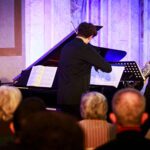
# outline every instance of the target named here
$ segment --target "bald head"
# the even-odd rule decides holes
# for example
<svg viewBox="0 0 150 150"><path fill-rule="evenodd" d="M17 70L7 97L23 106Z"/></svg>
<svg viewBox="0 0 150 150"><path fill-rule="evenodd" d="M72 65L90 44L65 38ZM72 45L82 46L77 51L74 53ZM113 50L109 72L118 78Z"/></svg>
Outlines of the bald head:
<svg viewBox="0 0 150 150"><path fill-rule="evenodd" d="M112 107L113 111L116 116L118 124L119 124L123 126L131 126L140 125L141 121L142 114L143 114L145 110L145 106L146 104L144 96L137 90L131 88L127 88L119 91L114 95L112 102Z"/></svg>

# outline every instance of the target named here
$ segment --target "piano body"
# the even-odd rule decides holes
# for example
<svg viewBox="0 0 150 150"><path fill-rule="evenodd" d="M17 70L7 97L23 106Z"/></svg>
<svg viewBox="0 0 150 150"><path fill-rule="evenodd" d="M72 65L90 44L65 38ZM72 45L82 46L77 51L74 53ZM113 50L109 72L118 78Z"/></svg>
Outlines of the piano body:
<svg viewBox="0 0 150 150"><path fill-rule="evenodd" d="M35 66L39 65L48 66L53 66L57 67L58 65L60 55L62 47L68 42L74 39L76 35L77 34L73 31L61 41L36 61L24 70L18 76L14 78L13 86L14 86L18 87L21 91L23 95L23 97L38 96L44 99L48 107L56 107L57 103L56 101L57 95L56 97L57 89L57 83L56 85L57 79L57 72L56 74L53 85L51 88L33 87L29 87L28 88L27 83L32 67ZM110 62L117 62L121 60L126 54L126 52L125 51L112 49L99 47L94 46L102 56L105 57L106 60ZM89 85L91 90L94 90L99 91L103 93L106 88L107 90L105 91L111 91L113 90L108 87L95 86ZM115 89L113 86L112 88L115 90Z"/></svg>

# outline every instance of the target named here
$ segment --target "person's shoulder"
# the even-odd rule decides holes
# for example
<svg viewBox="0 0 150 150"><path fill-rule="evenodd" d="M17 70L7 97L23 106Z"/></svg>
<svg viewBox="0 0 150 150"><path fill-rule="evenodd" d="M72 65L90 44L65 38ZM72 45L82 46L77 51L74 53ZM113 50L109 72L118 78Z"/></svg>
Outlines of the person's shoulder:
<svg viewBox="0 0 150 150"><path fill-rule="evenodd" d="M129 149L133 147L134 149L138 149L140 147L146 147L146 148L145 150L149 149L150 145L150 140L145 138L136 139L136 138L134 139L129 139L131 140L126 139L122 140L123 139L115 139L103 145L96 148L95 150L109 150L116 149L120 149L124 150Z"/></svg>
<svg viewBox="0 0 150 150"><path fill-rule="evenodd" d="M83 44L85 43L80 39L75 38L75 39L72 40L66 43L63 47L63 49L65 49L71 47L76 48L77 47L81 47L79 48L85 47L83 46L87 44Z"/></svg>
<svg viewBox="0 0 150 150"><path fill-rule="evenodd" d="M119 145L117 145L115 140L113 140L103 145L97 147L95 150L107 150L118 149L119 147Z"/></svg>

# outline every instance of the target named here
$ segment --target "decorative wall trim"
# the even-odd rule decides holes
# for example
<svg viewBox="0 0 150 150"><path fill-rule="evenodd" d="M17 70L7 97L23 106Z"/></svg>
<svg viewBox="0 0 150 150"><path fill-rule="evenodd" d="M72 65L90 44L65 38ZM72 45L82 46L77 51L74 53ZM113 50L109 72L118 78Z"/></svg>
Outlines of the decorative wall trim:
<svg viewBox="0 0 150 150"><path fill-rule="evenodd" d="M0 56L20 56L22 53L22 37L21 20L22 22L21 15L21 0L14 0L14 31L15 47L9 48L0 48Z"/></svg>

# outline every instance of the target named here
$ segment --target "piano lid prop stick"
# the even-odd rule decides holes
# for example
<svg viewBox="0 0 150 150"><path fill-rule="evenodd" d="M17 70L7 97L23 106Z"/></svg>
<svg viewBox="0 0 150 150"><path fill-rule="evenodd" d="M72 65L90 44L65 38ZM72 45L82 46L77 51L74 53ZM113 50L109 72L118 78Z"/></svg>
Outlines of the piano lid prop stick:
<svg viewBox="0 0 150 150"><path fill-rule="evenodd" d="M77 31L72 21L71 22L71 23L76 34L77 34Z"/></svg>

